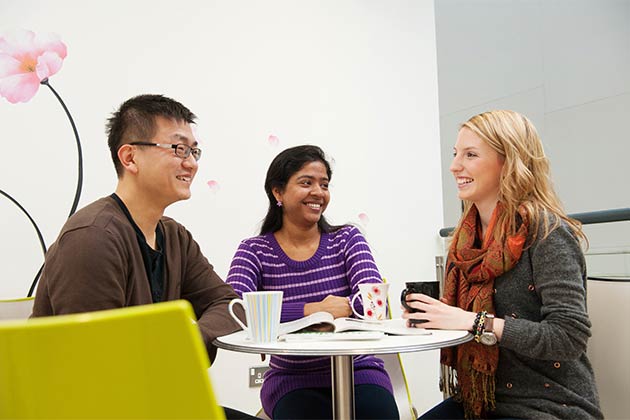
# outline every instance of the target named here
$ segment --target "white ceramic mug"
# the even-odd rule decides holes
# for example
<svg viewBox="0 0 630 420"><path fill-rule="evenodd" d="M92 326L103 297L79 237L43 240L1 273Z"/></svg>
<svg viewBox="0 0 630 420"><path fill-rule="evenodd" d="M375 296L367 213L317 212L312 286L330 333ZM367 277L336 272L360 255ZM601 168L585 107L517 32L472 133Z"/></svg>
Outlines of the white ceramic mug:
<svg viewBox="0 0 630 420"><path fill-rule="evenodd" d="M350 304L353 312L358 318L369 320L383 320L387 319L387 300L389 285L390 284L380 283L359 284L359 293L353 297ZM358 296L361 297L364 313L360 314L355 310L354 303Z"/></svg>
<svg viewBox="0 0 630 420"><path fill-rule="evenodd" d="M259 343L272 342L277 340L279 334L279 330L283 293L282 291L256 291L243 293L243 299L234 299L229 303L228 310L230 314L236 321L247 333L247 337L254 342ZM246 316L247 325L243 324L241 320L234 314L233 307L236 303L243 306Z"/></svg>

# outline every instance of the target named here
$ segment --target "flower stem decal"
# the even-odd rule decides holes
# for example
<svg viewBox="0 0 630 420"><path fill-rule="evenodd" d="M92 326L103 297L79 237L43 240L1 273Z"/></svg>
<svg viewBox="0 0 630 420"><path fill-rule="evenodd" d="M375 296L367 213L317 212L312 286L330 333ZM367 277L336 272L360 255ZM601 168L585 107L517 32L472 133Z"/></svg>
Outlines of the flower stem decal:
<svg viewBox="0 0 630 420"><path fill-rule="evenodd" d="M69 213L68 217L72 216L76 210L80 199L83 180L83 168L82 149L78 132L74 120L69 111L65 103L56 91L50 84L48 78L41 81L41 85L46 85L53 93L60 103L66 114L72 127L75 139L77 150L78 167L77 182L77 187L76 187L74 200Z"/></svg>
<svg viewBox="0 0 630 420"><path fill-rule="evenodd" d="M0 190L0 194L4 195L7 198L15 204L27 217L35 229L44 255L46 254L47 250L42 234L35 221L24 207L12 197L8 194L2 190Z"/></svg>
<svg viewBox="0 0 630 420"><path fill-rule="evenodd" d="M78 170L77 185L73 202L68 217L76 211L81 194L83 179L83 167L82 150L78 131L69 110L60 96L49 83L49 77L55 74L60 70L67 53L67 48L57 35L49 34L37 35L31 31L21 30L14 33L0 37L0 96L6 98L10 103L27 102L37 93L40 84L48 87L60 103L69 120L75 136L78 159ZM14 203L27 217L35 229L44 255L47 251L43 237L39 228L34 220L25 208L5 191L0 190L0 193ZM43 268L43 263L33 281L27 296L31 297Z"/></svg>

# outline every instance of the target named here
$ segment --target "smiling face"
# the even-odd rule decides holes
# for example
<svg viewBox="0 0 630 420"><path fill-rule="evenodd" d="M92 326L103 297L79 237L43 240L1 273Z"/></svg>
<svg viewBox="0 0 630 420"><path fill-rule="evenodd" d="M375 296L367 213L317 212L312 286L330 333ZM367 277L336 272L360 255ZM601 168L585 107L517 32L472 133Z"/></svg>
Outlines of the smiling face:
<svg viewBox="0 0 630 420"><path fill-rule="evenodd" d="M453 160L449 170L454 174L457 185L459 198L474 203L479 210L494 208L498 200L502 170L504 162L504 158L471 130L465 127L459 131L454 151Z"/></svg>
<svg viewBox="0 0 630 420"><path fill-rule="evenodd" d="M284 190L274 189L273 193L277 201L282 202L283 216L283 225L288 223L308 228L316 225L328 205L330 198L330 194L328 189L329 181L325 165L321 161L307 162L300 170L299 170L290 177Z"/></svg>
<svg viewBox="0 0 630 420"><path fill-rule="evenodd" d="M137 175L138 190L142 192L145 197L157 206L164 208L177 201L188 199L191 195L190 186L199 167L192 154L184 159L176 155L174 149L169 149L153 146L126 146L136 148L134 155L138 170ZM196 147L197 143L188 123L156 116L156 133L148 142L162 144L185 144L191 147Z"/></svg>

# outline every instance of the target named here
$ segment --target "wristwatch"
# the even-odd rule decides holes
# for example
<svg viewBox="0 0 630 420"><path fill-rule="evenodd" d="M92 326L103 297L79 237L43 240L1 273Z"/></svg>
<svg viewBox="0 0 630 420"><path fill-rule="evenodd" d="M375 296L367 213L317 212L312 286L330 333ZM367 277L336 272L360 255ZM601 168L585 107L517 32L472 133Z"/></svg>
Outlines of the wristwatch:
<svg viewBox="0 0 630 420"><path fill-rule="evenodd" d="M486 314L485 319L484 326L484 330L479 339L479 342L484 345L490 346L496 344L498 340L493 330L495 316L490 314Z"/></svg>

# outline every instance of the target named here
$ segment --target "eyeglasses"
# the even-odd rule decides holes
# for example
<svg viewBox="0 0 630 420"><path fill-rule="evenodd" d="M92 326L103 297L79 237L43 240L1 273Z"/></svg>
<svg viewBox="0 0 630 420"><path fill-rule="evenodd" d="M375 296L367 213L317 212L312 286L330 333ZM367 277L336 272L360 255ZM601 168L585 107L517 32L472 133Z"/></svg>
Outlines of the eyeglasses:
<svg viewBox="0 0 630 420"><path fill-rule="evenodd" d="M201 158L202 150L199 148L194 147L194 148L182 143L178 144L161 144L146 142L131 142L130 145L147 146L155 146L160 147L166 149L174 149L175 155L183 159L187 158L192 154L196 162Z"/></svg>

